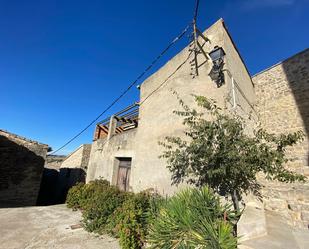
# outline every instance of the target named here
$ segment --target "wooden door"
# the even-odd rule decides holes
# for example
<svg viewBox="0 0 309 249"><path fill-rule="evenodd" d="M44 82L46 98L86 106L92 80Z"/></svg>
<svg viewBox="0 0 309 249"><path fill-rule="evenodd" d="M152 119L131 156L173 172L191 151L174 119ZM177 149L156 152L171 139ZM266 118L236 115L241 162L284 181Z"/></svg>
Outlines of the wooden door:
<svg viewBox="0 0 309 249"><path fill-rule="evenodd" d="M119 163L117 179L117 186L118 186L120 190L127 191L129 190L129 182L131 167L131 158L119 158Z"/></svg>

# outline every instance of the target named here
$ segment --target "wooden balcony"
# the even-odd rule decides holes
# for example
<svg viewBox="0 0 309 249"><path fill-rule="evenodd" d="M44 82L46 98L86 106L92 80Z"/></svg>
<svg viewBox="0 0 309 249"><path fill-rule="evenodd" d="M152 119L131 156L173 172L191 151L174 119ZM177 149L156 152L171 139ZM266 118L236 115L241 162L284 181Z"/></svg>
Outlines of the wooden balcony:
<svg viewBox="0 0 309 249"><path fill-rule="evenodd" d="M137 128L138 124L139 106L138 102L133 104L134 105L129 106L121 111L103 120L96 124L96 127L94 135L94 141L98 139L102 139L115 134L119 134L127 131L133 129Z"/></svg>

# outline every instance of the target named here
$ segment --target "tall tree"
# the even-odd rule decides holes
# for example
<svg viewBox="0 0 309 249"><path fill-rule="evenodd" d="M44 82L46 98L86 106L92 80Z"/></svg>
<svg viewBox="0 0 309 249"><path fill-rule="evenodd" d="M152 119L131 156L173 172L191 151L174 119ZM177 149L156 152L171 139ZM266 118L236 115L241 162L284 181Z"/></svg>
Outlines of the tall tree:
<svg viewBox="0 0 309 249"><path fill-rule="evenodd" d="M174 113L184 118L183 123L186 127L184 139L177 137L167 137L159 143L166 148L161 156L167 160L167 166L172 174L172 184L178 184L185 181L198 187L206 185L212 188L215 192L226 195L229 195L232 199L235 210L239 210L239 201L242 194L251 192L259 196L261 187L257 179L257 173L263 172L268 180L278 180L282 182L286 182L305 181L304 176L295 173L286 169L285 165L288 161L286 154L287 147L292 146L303 139L303 132L299 131L294 133L277 135L268 133L263 129L258 129L254 131L252 135L245 131L245 122L240 116L228 114L216 105L215 101L210 100L203 96L194 96L195 100L201 111L189 107L182 100L178 98L183 111L174 111Z"/></svg>

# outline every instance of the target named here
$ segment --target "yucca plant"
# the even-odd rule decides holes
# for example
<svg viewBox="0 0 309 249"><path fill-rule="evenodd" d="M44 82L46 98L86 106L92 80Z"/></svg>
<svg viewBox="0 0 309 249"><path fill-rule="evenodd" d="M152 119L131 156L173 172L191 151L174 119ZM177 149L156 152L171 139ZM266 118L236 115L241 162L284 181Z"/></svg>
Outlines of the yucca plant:
<svg viewBox="0 0 309 249"><path fill-rule="evenodd" d="M187 189L182 191L173 197L167 199L161 208L157 217L150 226L148 238L148 242L152 248L169 249L189 249L194 248L217 249L234 249L237 245L237 240L233 235L233 231L232 220L234 216L234 212L230 210L229 206L220 204L219 198L210 190L206 187L199 189Z"/></svg>

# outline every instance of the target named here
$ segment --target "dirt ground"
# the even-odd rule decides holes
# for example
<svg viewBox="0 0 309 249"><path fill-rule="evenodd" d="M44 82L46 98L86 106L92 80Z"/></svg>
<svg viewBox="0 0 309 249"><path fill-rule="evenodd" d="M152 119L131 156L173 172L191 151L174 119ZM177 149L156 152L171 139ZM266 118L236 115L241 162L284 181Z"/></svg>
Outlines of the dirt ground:
<svg viewBox="0 0 309 249"><path fill-rule="evenodd" d="M9 208L0 209L0 249L120 249L118 242L116 239L105 236L96 236L85 231L80 226L81 215L79 211L74 212L62 205L57 205L53 206L37 207Z"/></svg>

